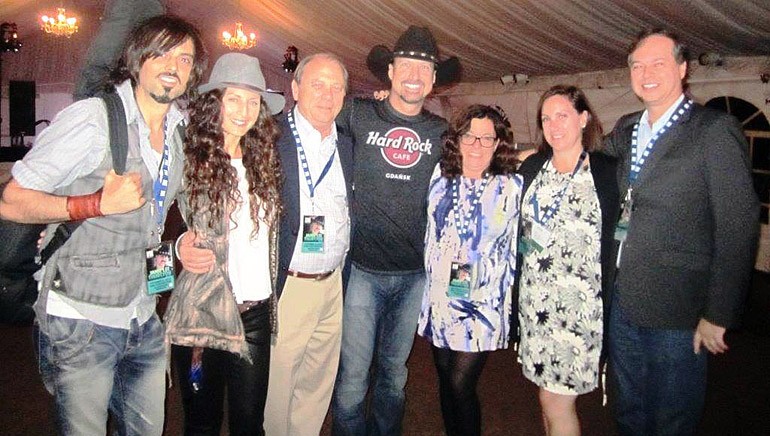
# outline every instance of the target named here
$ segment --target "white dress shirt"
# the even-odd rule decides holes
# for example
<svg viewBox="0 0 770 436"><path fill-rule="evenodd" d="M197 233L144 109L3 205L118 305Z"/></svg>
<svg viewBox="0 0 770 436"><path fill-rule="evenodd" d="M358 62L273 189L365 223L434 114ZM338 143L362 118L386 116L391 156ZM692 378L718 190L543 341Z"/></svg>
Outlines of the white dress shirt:
<svg viewBox="0 0 770 436"><path fill-rule="evenodd" d="M310 193L299 156L298 161L300 204L300 226L296 243L290 266L290 270L311 274L327 272L341 267L349 247L350 229L346 186L339 155L336 151L337 137L336 125L332 126L331 134L324 139L295 106L293 110L296 125L307 160L311 179L315 186L314 196L311 200ZM308 215L321 215L325 217L324 234L324 253L302 253L303 217ZM334 158L331 168L321 182L317 183L319 177L333 153Z"/></svg>
<svg viewBox="0 0 770 436"><path fill-rule="evenodd" d="M637 134L637 150L636 161L638 162L642 155L647 145L652 138L653 135L657 132L669 121L675 110L685 98L683 93L667 110L661 117L650 126L649 119L649 114L648 109L644 111L639 121L639 128Z"/></svg>

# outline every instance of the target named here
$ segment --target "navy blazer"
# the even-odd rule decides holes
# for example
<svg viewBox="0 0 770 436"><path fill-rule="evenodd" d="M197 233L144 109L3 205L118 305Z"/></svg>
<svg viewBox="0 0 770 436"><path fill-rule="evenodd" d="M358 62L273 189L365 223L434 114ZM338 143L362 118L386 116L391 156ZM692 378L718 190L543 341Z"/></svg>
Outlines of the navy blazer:
<svg viewBox="0 0 770 436"><path fill-rule="evenodd" d="M299 173L297 147L285 115L282 115L276 119L282 132L277 144L278 151L280 156L283 176L282 199L284 209L280 220L279 235L279 264L276 290L279 298L281 296L295 247L300 227L300 182L305 184ZM348 211L352 210L353 192L352 186L353 180L353 146L351 138L344 135L338 130L337 151L340 161L346 185L348 204ZM350 255L345 258L350 260Z"/></svg>
<svg viewBox="0 0 770 436"><path fill-rule="evenodd" d="M759 228L759 203L752 184L747 144L738 121L723 112L695 105L658 140L640 173L633 191L633 206L630 224L622 252L615 290L625 316L640 327L679 329L693 329L701 318L723 327L732 327L738 322L753 267ZM620 119L606 141L606 150L619 158L618 175L619 191L624 195L628 186L632 130L641 117L641 111Z"/></svg>

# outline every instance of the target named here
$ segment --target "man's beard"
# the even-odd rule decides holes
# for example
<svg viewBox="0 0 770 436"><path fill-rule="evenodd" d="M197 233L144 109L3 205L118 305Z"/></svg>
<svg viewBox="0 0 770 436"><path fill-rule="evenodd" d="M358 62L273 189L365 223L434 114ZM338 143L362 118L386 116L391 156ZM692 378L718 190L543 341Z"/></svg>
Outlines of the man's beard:
<svg viewBox="0 0 770 436"><path fill-rule="evenodd" d="M172 88L163 87L165 93L161 94L150 93L150 95L157 103L164 104L169 104L179 96L170 96Z"/></svg>
<svg viewBox="0 0 770 436"><path fill-rule="evenodd" d="M427 97L423 96L413 98L409 98L407 97L403 94L399 93L398 96L402 101L408 104L423 104L426 98Z"/></svg>

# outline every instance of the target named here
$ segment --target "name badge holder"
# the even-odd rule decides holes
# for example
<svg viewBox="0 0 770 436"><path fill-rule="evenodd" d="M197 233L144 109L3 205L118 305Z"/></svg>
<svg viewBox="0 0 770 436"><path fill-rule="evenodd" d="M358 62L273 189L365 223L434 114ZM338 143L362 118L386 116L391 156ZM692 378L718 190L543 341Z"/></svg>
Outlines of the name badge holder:
<svg viewBox="0 0 770 436"><path fill-rule="evenodd" d="M475 288L475 269L474 265L460 262L452 262L451 267L449 285L447 291L447 297L452 298L456 298L469 299L473 288Z"/></svg>
<svg viewBox="0 0 770 436"><path fill-rule="evenodd" d="M518 250L523 254L527 254L533 252L542 252L551 240L551 231L548 227L549 222L559 209L563 198L575 175L582 166L588 154L583 150L570 176L569 183L565 184L555 197L553 203L547 207L541 220L540 216L540 209L536 190L530 201L533 212L533 219L524 219L522 225L522 232L518 244Z"/></svg>
<svg viewBox="0 0 770 436"><path fill-rule="evenodd" d="M174 241L161 241L165 208L165 203L169 180L169 160L170 149L167 139L166 131L167 127L167 120L164 120L163 130L164 134L164 146L159 171L159 175L153 186L153 200L151 204L151 213L155 219L157 239L157 244L147 249L145 253L146 261L146 272L147 292L151 295L173 290L175 283L174 258L173 249Z"/></svg>
<svg viewBox="0 0 770 436"><path fill-rule="evenodd" d="M325 217L321 215L305 215L303 218L303 226L301 248L302 253L324 253L324 241Z"/></svg>
<svg viewBox="0 0 770 436"><path fill-rule="evenodd" d="M168 291L173 289L175 284L175 279L173 247L173 241L164 241L155 247L146 250L146 256L147 286L148 294L156 294Z"/></svg>
<svg viewBox="0 0 770 436"><path fill-rule="evenodd" d="M459 187L460 181L459 176L451 181L452 187L453 215L454 213L455 225L462 246L470 237L470 227L473 222L474 225L479 218L480 212L480 201L491 177L485 173L479 186L474 189L471 194L471 206L464 216L461 211L459 197ZM469 299L473 290L477 288L477 264L465 262L457 259L451 263L449 282L446 294L448 298L454 298Z"/></svg>
<svg viewBox="0 0 770 436"><path fill-rule="evenodd" d="M293 110L290 110L287 114L287 120L293 135L301 165L311 201L313 214L303 216L303 221L301 249L301 253L324 253L325 237L325 216L321 215L315 215L315 203L314 198L315 190L326 176L331 168L335 158L336 152L336 147L326 163L319 177L315 183L312 180L306 155L303 148L299 132L294 121Z"/></svg>

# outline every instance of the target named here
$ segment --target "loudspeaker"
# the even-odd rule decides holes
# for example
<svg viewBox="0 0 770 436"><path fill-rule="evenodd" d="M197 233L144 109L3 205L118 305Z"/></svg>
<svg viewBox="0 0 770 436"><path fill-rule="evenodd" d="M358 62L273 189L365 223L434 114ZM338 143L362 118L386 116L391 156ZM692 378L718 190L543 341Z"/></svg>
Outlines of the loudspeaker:
<svg viewBox="0 0 770 436"><path fill-rule="evenodd" d="M10 114L9 127L11 137L24 135L27 136L35 136L35 123L36 119L35 112L35 99L36 89L34 81L9 81L9 110Z"/></svg>

